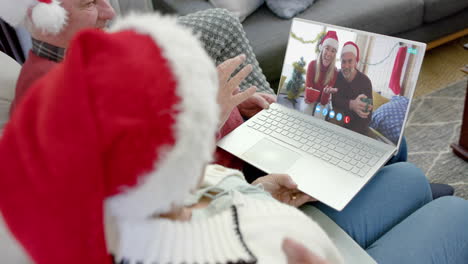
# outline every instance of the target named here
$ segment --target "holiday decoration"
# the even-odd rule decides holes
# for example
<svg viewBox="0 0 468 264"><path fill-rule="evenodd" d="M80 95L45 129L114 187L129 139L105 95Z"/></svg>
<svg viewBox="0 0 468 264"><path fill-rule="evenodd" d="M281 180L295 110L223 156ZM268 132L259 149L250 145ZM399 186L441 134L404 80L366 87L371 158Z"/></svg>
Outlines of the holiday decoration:
<svg viewBox="0 0 468 264"><path fill-rule="evenodd" d="M30 20L35 27L45 33L56 34L60 33L66 25L68 16L66 11L62 6L61 0L19 0L11 1L13 0L3 1L0 1L0 17L12 26L14 27L25 22L29 11L30 13Z"/></svg>
<svg viewBox="0 0 468 264"><path fill-rule="evenodd" d="M294 71L293 69L292 79L287 83L286 87L287 93L288 91L287 97L294 105L298 102L296 100L299 96L304 90L305 89L304 84L305 82L304 75L306 71L304 67L305 67L306 63L303 57L301 57L299 61L293 63L293 65Z"/></svg>

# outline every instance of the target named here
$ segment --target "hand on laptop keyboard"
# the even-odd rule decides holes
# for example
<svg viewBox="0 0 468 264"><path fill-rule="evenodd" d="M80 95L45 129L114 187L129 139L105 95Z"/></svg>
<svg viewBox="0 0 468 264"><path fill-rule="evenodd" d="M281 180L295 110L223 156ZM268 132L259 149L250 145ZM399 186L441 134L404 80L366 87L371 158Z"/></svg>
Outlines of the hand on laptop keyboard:
<svg viewBox="0 0 468 264"><path fill-rule="evenodd" d="M276 96L274 95L263 93L255 93L255 94L237 106L242 116L246 118L249 118L253 116L259 112L264 109L268 109L270 104L276 102Z"/></svg>

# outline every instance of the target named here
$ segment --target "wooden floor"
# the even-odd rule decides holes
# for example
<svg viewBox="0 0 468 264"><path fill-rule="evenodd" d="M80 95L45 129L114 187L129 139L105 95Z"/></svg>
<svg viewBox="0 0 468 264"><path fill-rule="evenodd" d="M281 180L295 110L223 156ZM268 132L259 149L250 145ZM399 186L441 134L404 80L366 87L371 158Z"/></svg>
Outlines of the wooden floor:
<svg viewBox="0 0 468 264"><path fill-rule="evenodd" d="M463 65L468 64L468 50L463 48L463 44L468 43L468 36L465 36L430 50L426 52L416 90L415 91L415 97L419 97L445 87L466 77L464 73L459 70Z"/></svg>

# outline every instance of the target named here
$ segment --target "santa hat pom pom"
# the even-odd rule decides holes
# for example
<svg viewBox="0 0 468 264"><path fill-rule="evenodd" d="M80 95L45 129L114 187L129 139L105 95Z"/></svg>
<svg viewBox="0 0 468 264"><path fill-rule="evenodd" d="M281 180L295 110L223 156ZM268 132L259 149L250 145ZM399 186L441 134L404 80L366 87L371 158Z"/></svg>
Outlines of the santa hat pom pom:
<svg viewBox="0 0 468 264"><path fill-rule="evenodd" d="M53 0L49 3L42 2L37 4L32 10L32 21L35 26L39 29L43 30L45 32L53 34L58 34L62 30L66 23L67 15L66 10L62 7L58 1Z"/></svg>

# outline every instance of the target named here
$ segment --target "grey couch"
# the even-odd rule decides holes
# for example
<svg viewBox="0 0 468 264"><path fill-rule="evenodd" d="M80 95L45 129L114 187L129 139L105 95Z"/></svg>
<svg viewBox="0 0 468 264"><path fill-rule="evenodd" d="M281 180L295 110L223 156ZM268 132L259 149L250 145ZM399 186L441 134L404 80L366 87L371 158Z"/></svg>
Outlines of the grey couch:
<svg viewBox="0 0 468 264"><path fill-rule="evenodd" d="M313 5L296 17L383 34L396 36L427 43L442 37L468 28L468 0L318 0ZM263 5L243 22L244 27L256 55L265 74L274 87L280 76L291 21L278 18L269 10L267 6ZM164 12L175 13L182 15L213 7L207 0L152 0L153 7Z"/></svg>

